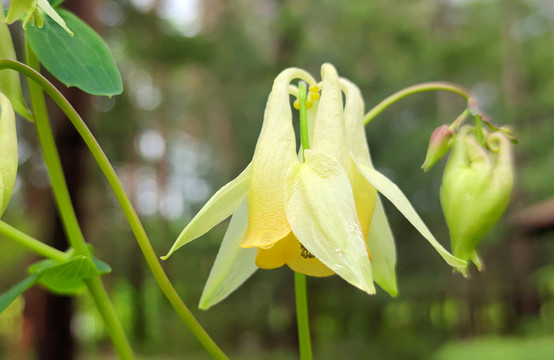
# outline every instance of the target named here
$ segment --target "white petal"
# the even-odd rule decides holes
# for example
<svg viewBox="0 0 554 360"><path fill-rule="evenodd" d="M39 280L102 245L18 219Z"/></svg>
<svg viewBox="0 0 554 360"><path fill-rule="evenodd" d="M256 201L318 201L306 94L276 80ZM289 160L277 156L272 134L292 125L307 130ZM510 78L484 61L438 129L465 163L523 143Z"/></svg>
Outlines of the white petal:
<svg viewBox="0 0 554 360"><path fill-rule="evenodd" d="M287 176L285 187L285 211L293 232L304 247L324 264L348 282L364 291L371 294L375 293L370 262L357 215L352 191L348 177L345 171L337 161L330 157L311 150L305 150L305 163L293 166Z"/></svg>
<svg viewBox="0 0 554 360"><path fill-rule="evenodd" d="M370 156L369 148L367 142L364 121L364 102L360 90L355 84L344 78L339 79L343 91L345 95L345 99L344 118L346 134L346 142L348 145L350 151L359 163L368 166L373 167Z"/></svg>
<svg viewBox="0 0 554 360"><path fill-rule="evenodd" d="M215 226L230 216L242 203L248 192L251 170L251 164L249 164L246 169L233 180L217 191L183 230L166 256L161 258L165 260L180 247L188 243L205 234Z"/></svg>
<svg viewBox="0 0 554 360"><path fill-rule="evenodd" d="M429 242L448 264L454 267L467 267L467 262L460 259L449 253L435 238L414 209L409 201L396 184L395 184L382 174L370 167L359 164L357 164L360 171L373 186L396 206L397 208L407 219ZM355 159L351 159L356 163Z"/></svg>
<svg viewBox="0 0 554 360"><path fill-rule="evenodd" d="M345 164L348 159L348 150L346 142L346 137L344 120L342 94L338 76L336 69L330 64L322 64L321 71L322 81L323 83L316 118L313 127L313 132L310 145L311 149L338 159L340 163Z"/></svg>
<svg viewBox="0 0 554 360"><path fill-rule="evenodd" d="M396 250L393 235L388 221L379 195L377 195L375 209L370 228L367 242L372 255L372 261L371 263L375 282L392 296L396 296L398 292L395 270L396 262Z"/></svg>
<svg viewBox="0 0 554 360"><path fill-rule="evenodd" d="M251 248L245 249L238 246L247 229L248 223L248 209L247 202L245 199L233 215L230 223L203 291L200 301L199 308L205 310L225 299L229 295L241 285L258 269L255 264L255 260L257 252L257 248Z"/></svg>

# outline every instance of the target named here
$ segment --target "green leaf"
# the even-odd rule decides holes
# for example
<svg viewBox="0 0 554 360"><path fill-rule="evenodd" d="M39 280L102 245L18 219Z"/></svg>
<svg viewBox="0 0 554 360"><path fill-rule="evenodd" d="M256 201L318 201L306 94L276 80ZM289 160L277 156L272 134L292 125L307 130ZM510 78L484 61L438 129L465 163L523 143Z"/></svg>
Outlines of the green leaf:
<svg viewBox="0 0 554 360"><path fill-rule="evenodd" d="M15 285L6 292L0 296L0 314L20 295L31 287L36 284L40 277L40 274L32 274L26 278Z"/></svg>
<svg viewBox="0 0 554 360"><path fill-rule="evenodd" d="M248 207L245 199L233 215L210 273L202 294L200 301L199 308L205 310L218 303L228 296L248 279L258 268L255 264L255 260L257 252L257 248L241 248L239 244L247 230L248 224Z"/></svg>
<svg viewBox="0 0 554 360"><path fill-rule="evenodd" d="M14 107L15 111L27 119L32 121L32 116L31 114L25 105L22 94L19 75L16 71L7 69L0 71L0 91L6 95ZM0 58L16 60L16 55L13 46L12 38L5 20L4 13L0 2Z"/></svg>
<svg viewBox="0 0 554 360"><path fill-rule="evenodd" d="M94 277L110 272L111 268L105 263L96 259L94 260L87 256L77 256L60 263L50 259L37 262L28 269L30 273L40 275L39 283L55 293L67 295L78 294L84 290L86 286L85 281Z"/></svg>
<svg viewBox="0 0 554 360"><path fill-rule="evenodd" d="M48 0L48 1L52 7L56 8L57 7L63 2L65 1L63 0Z"/></svg>
<svg viewBox="0 0 554 360"><path fill-rule="evenodd" d="M74 31L75 36L71 36L49 17L45 18L44 27L40 29L36 27L29 27L26 31L27 39L39 60L50 73L67 86L75 86L86 92L95 95L103 95L110 96L120 94L123 90L121 76L116 66L113 58L107 45L97 33L85 23L72 13L61 9L57 11L65 23Z"/></svg>
<svg viewBox="0 0 554 360"><path fill-rule="evenodd" d="M92 260L98 272L98 275L103 275L111 273L112 269L110 265L98 259L94 258Z"/></svg>

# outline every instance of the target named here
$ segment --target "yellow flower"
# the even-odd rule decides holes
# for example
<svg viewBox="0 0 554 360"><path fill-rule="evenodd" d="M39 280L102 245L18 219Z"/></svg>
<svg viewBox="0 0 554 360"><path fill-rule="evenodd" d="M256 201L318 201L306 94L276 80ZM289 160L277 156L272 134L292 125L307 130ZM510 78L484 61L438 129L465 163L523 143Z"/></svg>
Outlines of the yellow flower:
<svg viewBox="0 0 554 360"><path fill-rule="evenodd" d="M232 214L233 216L200 301L200 308L207 308L222 300L245 281L258 267L270 269L286 264L295 271L314 276L328 276L335 273L351 284L370 294L375 293L374 280L393 296L397 294L395 272L396 254L392 235L376 189L389 199L427 239L452 266L466 266L465 262L453 257L434 238L398 187L373 168L366 141L363 121L364 105L359 89L350 81L340 78L332 65L325 63L322 68L321 99L315 80L305 71L298 69L286 69L276 78L267 103L262 129L251 164L240 175L217 192L185 228L165 258L180 247L204 234L217 224ZM310 85L308 122L310 149L304 151L304 161L299 160L292 122L289 94L291 80L298 77ZM346 101L344 107L342 97L344 92Z"/></svg>
<svg viewBox="0 0 554 360"><path fill-rule="evenodd" d="M17 139L15 123L15 115L9 99L4 94L0 93L0 181L0 217L6 208L11 197L15 183L18 164L18 156Z"/></svg>

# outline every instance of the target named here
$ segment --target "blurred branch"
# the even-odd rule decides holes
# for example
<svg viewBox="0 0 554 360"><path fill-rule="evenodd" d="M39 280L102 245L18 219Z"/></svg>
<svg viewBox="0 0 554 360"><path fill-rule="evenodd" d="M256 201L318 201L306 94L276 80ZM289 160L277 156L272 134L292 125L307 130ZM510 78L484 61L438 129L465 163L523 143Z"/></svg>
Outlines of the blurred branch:
<svg viewBox="0 0 554 360"><path fill-rule="evenodd" d="M554 198L552 198L531 206L522 209L513 213L510 217L510 221L511 223L528 231L538 231L550 228L554 228Z"/></svg>

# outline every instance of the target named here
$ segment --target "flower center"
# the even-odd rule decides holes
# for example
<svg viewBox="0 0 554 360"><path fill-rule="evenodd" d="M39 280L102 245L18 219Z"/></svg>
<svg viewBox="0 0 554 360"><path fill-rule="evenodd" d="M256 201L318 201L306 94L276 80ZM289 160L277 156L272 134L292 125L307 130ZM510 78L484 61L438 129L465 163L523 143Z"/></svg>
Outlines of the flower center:
<svg viewBox="0 0 554 360"><path fill-rule="evenodd" d="M315 256L310 253L305 247L301 244L300 243L301 251L300 255L305 259L311 259L315 257Z"/></svg>

